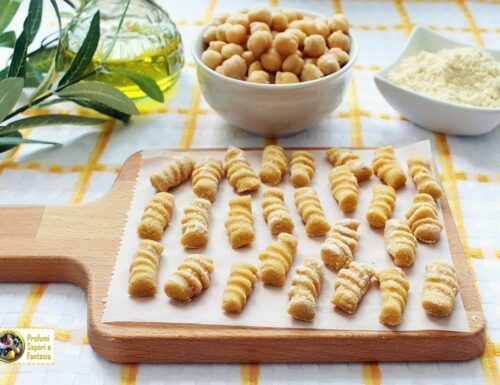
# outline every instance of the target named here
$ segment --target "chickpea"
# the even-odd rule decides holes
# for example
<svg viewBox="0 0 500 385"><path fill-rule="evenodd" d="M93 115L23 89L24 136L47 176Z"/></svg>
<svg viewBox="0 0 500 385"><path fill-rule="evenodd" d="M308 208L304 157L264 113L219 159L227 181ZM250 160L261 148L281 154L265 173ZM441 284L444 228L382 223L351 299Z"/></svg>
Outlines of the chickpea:
<svg viewBox="0 0 500 385"><path fill-rule="evenodd" d="M242 25L238 24L231 26L227 28L226 33L226 38L229 43L241 44L245 43L246 39L247 32L246 28Z"/></svg>
<svg viewBox="0 0 500 385"><path fill-rule="evenodd" d="M279 12L275 12L272 16L272 21L271 26L272 30L275 30L279 32L282 32L286 30L288 26L288 20L287 16L283 13Z"/></svg>
<svg viewBox="0 0 500 385"><path fill-rule="evenodd" d="M209 68L214 69L220 65L221 65L224 59L222 55L218 52L213 50L207 50L202 53L201 58L202 62L209 67Z"/></svg>
<svg viewBox="0 0 500 385"><path fill-rule="evenodd" d="M281 67L282 63L282 59L280 55L275 49L271 48L265 53L261 56L261 62L264 68L268 71L274 72L278 71Z"/></svg>
<svg viewBox="0 0 500 385"><path fill-rule="evenodd" d="M254 71L248 76L247 80L248 82L269 84L270 80L270 75L267 71L257 70L259 71Z"/></svg>
<svg viewBox="0 0 500 385"><path fill-rule="evenodd" d="M305 59L304 60L304 64L312 64L316 66L317 66L317 60L319 59L315 58L307 58Z"/></svg>
<svg viewBox="0 0 500 385"><path fill-rule="evenodd" d="M246 14L248 14L249 10L249 8L243 8L241 9L240 9L239 13Z"/></svg>
<svg viewBox="0 0 500 385"><path fill-rule="evenodd" d="M321 71L324 75L328 75L337 71L340 69L340 65L337 60L335 56L332 54L325 54L320 57L317 62L317 66Z"/></svg>
<svg viewBox="0 0 500 385"><path fill-rule="evenodd" d="M209 43L209 50L213 50L218 52L220 53L222 49L227 43L220 41L213 41Z"/></svg>
<svg viewBox="0 0 500 385"><path fill-rule="evenodd" d="M251 35L247 42L248 49L252 51L256 56L256 57L260 57L261 54L268 51L272 45L272 36L270 32L264 31L257 31Z"/></svg>
<svg viewBox="0 0 500 385"><path fill-rule="evenodd" d="M282 71L286 72L290 72L295 74L298 75L300 74L304 65L304 60L296 53L295 53L286 57L282 64Z"/></svg>
<svg viewBox="0 0 500 385"><path fill-rule="evenodd" d="M314 80L320 78L324 76L323 74L318 67L313 64L309 63L305 64L300 76L301 81L307 81Z"/></svg>
<svg viewBox="0 0 500 385"><path fill-rule="evenodd" d="M345 33L347 33L349 28L349 23L347 18L344 14L338 13L333 15L329 22L329 27L331 32L334 32L339 30Z"/></svg>
<svg viewBox="0 0 500 385"><path fill-rule="evenodd" d="M244 54L241 55L245 61L247 65L248 66L254 62L255 62L256 58L253 52L249 50L246 51L242 53Z"/></svg>
<svg viewBox="0 0 500 385"><path fill-rule="evenodd" d="M292 33L282 32L277 34L274 40L274 47L279 54L285 56L292 54L296 52L298 48L298 39Z"/></svg>
<svg viewBox="0 0 500 385"><path fill-rule="evenodd" d="M203 39L204 43L208 44L209 43L216 40L216 35L217 27L213 26L209 26L205 31L203 35Z"/></svg>
<svg viewBox="0 0 500 385"><path fill-rule="evenodd" d="M223 75L224 75L223 68L221 64L220 66L216 67L215 71L218 73L222 74Z"/></svg>
<svg viewBox="0 0 500 385"><path fill-rule="evenodd" d="M295 20L293 21L289 21L288 28L289 29L300 29L299 26L301 25L302 21L300 20Z"/></svg>
<svg viewBox="0 0 500 385"><path fill-rule="evenodd" d="M266 31L271 32L271 31L270 27L266 24L262 22L254 22L250 24L250 33L252 34L258 31Z"/></svg>
<svg viewBox="0 0 500 385"><path fill-rule="evenodd" d="M296 74L289 72L277 72L275 78L275 84L283 84L296 83L300 82L300 81Z"/></svg>
<svg viewBox="0 0 500 385"><path fill-rule="evenodd" d="M296 20L301 20L303 17L302 13L299 11L295 9L285 9L283 12L283 14L287 17L288 21L288 22L292 22Z"/></svg>
<svg viewBox="0 0 500 385"><path fill-rule="evenodd" d="M222 48L221 53L225 60L235 55L242 56L244 50L242 46L237 44L231 43L227 44Z"/></svg>
<svg viewBox="0 0 500 385"><path fill-rule="evenodd" d="M249 19L250 23L254 22L255 21L259 21L264 23L270 26L272 21L272 14L269 8L265 7L257 7L257 8L250 10L248 14Z"/></svg>
<svg viewBox="0 0 500 385"><path fill-rule="evenodd" d="M310 57L318 57L325 53L326 47L325 39L320 35L311 35L306 38L304 42L304 52Z"/></svg>
<svg viewBox="0 0 500 385"><path fill-rule="evenodd" d="M255 71L263 71L264 69L261 62L259 61L254 61L253 63L249 65L248 70L248 75L250 75Z"/></svg>
<svg viewBox="0 0 500 385"><path fill-rule="evenodd" d="M314 20L306 19L300 21L300 24L298 28L304 32L308 36L317 34L316 22Z"/></svg>
<svg viewBox="0 0 500 385"><path fill-rule="evenodd" d="M225 42L227 42L226 34L227 30L231 25L227 23L225 23L218 26L216 32L216 36L217 40Z"/></svg>
<svg viewBox="0 0 500 385"><path fill-rule="evenodd" d="M229 14L225 12L223 12L214 16L213 21L214 25L220 25L226 22L226 21L229 16Z"/></svg>
<svg viewBox="0 0 500 385"><path fill-rule="evenodd" d="M304 41L307 36L302 30L298 29L290 29L290 28L285 31L285 32L290 33L292 33L298 40L299 47L303 47Z"/></svg>
<svg viewBox="0 0 500 385"><path fill-rule="evenodd" d="M240 56L234 55L222 63L222 70L225 76L243 80L247 70L247 66L245 60Z"/></svg>
<svg viewBox="0 0 500 385"><path fill-rule="evenodd" d="M250 28L250 23L248 19L248 15L240 13L239 14L235 14L231 16L227 19L227 22L234 25L242 25L248 32Z"/></svg>
<svg viewBox="0 0 500 385"><path fill-rule="evenodd" d="M330 34L330 29L326 21L322 20L316 20L316 28L317 34L321 35L322 36L326 39Z"/></svg>
<svg viewBox="0 0 500 385"><path fill-rule="evenodd" d="M337 47L341 49L346 52L349 52L350 46L350 40L349 36L343 33L343 32L339 30L334 32L328 37L328 47L333 48Z"/></svg>
<svg viewBox="0 0 500 385"><path fill-rule="evenodd" d="M337 47L329 49L328 53L334 55L341 66L345 65L349 60L350 58L348 53Z"/></svg>

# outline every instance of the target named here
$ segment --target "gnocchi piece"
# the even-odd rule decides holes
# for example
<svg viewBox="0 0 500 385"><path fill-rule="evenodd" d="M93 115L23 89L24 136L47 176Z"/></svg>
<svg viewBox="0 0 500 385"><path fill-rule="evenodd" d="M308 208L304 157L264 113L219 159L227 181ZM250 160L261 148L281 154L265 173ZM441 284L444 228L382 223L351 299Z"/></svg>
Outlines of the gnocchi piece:
<svg viewBox="0 0 500 385"><path fill-rule="evenodd" d="M402 269L398 267L390 267L381 270L377 273L377 277L380 284L381 304L381 309L379 317L380 322L386 325L393 326L399 325L402 320L403 313L406 307L410 285Z"/></svg>
<svg viewBox="0 0 500 385"><path fill-rule="evenodd" d="M412 204L406 213L406 218L410 227L412 232L419 241L427 243L436 243L439 239L443 226L439 221L438 217L437 206L431 195L423 193L414 195Z"/></svg>
<svg viewBox="0 0 500 385"><path fill-rule="evenodd" d="M175 198L172 194L164 192L158 192L145 208L141 221L137 229L138 235L142 238L158 241L163 237L164 230L169 223L171 218L175 203Z"/></svg>
<svg viewBox="0 0 500 385"><path fill-rule="evenodd" d="M373 170L381 182L392 187L396 190L404 186L406 182L406 176L403 170L396 160L393 147L391 146L387 146L376 149L372 164Z"/></svg>
<svg viewBox="0 0 500 385"><path fill-rule="evenodd" d="M309 237L321 236L325 234L330 230L330 226L324 214L317 192L312 187L302 187L294 191L294 196L295 200L295 204L306 226L306 232Z"/></svg>
<svg viewBox="0 0 500 385"><path fill-rule="evenodd" d="M192 190L198 197L206 199L212 202L215 201L221 179L224 177L224 172L222 164L222 161L211 156L206 156L201 162L197 164L192 174Z"/></svg>
<svg viewBox="0 0 500 385"><path fill-rule="evenodd" d="M314 155L307 151L301 150L292 152L291 169L291 181L295 187L302 187L309 186L311 182L312 177L315 171L314 159Z"/></svg>
<svg viewBox="0 0 500 385"><path fill-rule="evenodd" d="M235 249L248 245L254 240L255 234L253 229L252 202L250 194L243 196L230 199L229 204L229 211L228 218L225 223L226 232L232 248Z"/></svg>
<svg viewBox="0 0 500 385"><path fill-rule="evenodd" d="M202 290L207 288L211 285L210 276L214 270L213 259L200 254L191 254L178 266L176 271L172 275L165 283L164 290L167 296L175 300L186 302L190 302L193 297L201 294Z"/></svg>
<svg viewBox="0 0 500 385"><path fill-rule="evenodd" d="M155 295L157 291L157 284L156 280L160 262L161 254L165 248L162 244L152 240L141 240L138 249L133 257L129 270L129 278L128 293L134 297L150 297Z"/></svg>
<svg viewBox="0 0 500 385"><path fill-rule="evenodd" d="M366 218L368 222L372 227L379 228L383 228L388 220L391 218L396 202L396 194L394 189L390 186L379 184L373 186L372 191L372 199L367 209Z"/></svg>
<svg viewBox="0 0 500 385"><path fill-rule="evenodd" d="M265 284L282 287L285 283L286 275L292 264L296 251L298 241L296 237L287 233L280 233L277 238L277 242L270 244L259 256L259 260L261 261L260 270L260 278Z"/></svg>
<svg viewBox="0 0 500 385"><path fill-rule="evenodd" d="M277 145L269 145L264 148L262 156L262 162L261 169L259 175L261 181L268 184L275 185L280 183L283 176L288 170L288 160L284 151L283 148Z"/></svg>
<svg viewBox="0 0 500 385"><path fill-rule="evenodd" d="M278 188L270 188L263 192L262 205L263 215L269 229L273 235L284 233L291 233L295 227L291 216L284 202L284 194L282 190Z"/></svg>
<svg viewBox="0 0 500 385"><path fill-rule="evenodd" d="M301 266L297 267L295 271L296 275L292 280L291 287L288 293L289 301L287 312L295 319L306 321L313 321L316 311L316 305L320 292L324 277L325 268L323 263L316 259L310 258L306 258Z"/></svg>
<svg viewBox="0 0 500 385"><path fill-rule="evenodd" d="M195 162L193 158L187 155L183 155L179 156L175 156L160 169L150 176L150 182L157 191L164 192L168 192L169 188L175 187L186 181L190 177L195 165Z"/></svg>
<svg viewBox="0 0 500 385"><path fill-rule="evenodd" d="M407 164L409 169L409 172L415 183L418 193L425 193L430 195L436 200L443 196L443 190L437 182L431 173L431 169L429 160L425 158L421 157L413 157L407 160Z"/></svg>
<svg viewBox="0 0 500 385"><path fill-rule="evenodd" d="M454 266L444 261L431 261L426 264L425 271L425 281L423 287L423 291L422 306L427 313L434 316L445 317L451 313L454 307L455 302L455 298L458 293L458 283Z"/></svg>
<svg viewBox="0 0 500 385"><path fill-rule="evenodd" d="M339 271L338 278L334 285L335 292L331 300L331 303L346 313L351 314L356 311L362 299L368 290L373 276L375 275L374 269L368 265L356 262L352 262L349 267L343 268Z"/></svg>
<svg viewBox="0 0 500 385"><path fill-rule="evenodd" d="M245 262L236 262L231 268L227 283L223 293L223 301L222 308L224 312L240 314L247 302L248 297L253 290L253 286L257 280L257 268L252 264Z"/></svg>
<svg viewBox="0 0 500 385"><path fill-rule="evenodd" d="M327 158L331 164L335 167L343 165L346 165L349 169L355 176L359 182L361 182L371 178L372 174L372 168L363 161L361 159L357 154L350 150L345 148L331 148L326 150L326 154Z"/></svg>
<svg viewBox="0 0 500 385"><path fill-rule="evenodd" d="M347 268L353 260L353 254L357 249L360 237L357 231L360 224L360 220L346 218L338 221L333 227L329 237L325 241L322 245L320 251L323 262L329 267L337 271L343 268Z"/></svg>
<svg viewBox="0 0 500 385"><path fill-rule="evenodd" d="M200 248L207 245L209 236L208 228L209 224L211 205L210 201L203 198L195 198L191 203L191 204L184 209L184 216L181 222L182 226L182 231L181 244L187 248Z"/></svg>
<svg viewBox="0 0 500 385"><path fill-rule="evenodd" d="M356 177L354 175L347 166L344 165L333 168L328 174L328 178L332 195L338 202L340 209L345 213L353 212L356 208L359 196L359 189Z"/></svg>
<svg viewBox="0 0 500 385"><path fill-rule="evenodd" d="M396 219L391 219L386 222L384 232L384 241L386 249L396 265L402 267L408 267L414 264L416 253L417 242L410 229L405 223Z"/></svg>
<svg viewBox="0 0 500 385"><path fill-rule="evenodd" d="M230 184L235 188L238 193L248 192L257 190L260 186L260 181L256 173L254 172L249 163L246 155L243 150L233 146L229 146L226 152L223 167L227 178Z"/></svg>

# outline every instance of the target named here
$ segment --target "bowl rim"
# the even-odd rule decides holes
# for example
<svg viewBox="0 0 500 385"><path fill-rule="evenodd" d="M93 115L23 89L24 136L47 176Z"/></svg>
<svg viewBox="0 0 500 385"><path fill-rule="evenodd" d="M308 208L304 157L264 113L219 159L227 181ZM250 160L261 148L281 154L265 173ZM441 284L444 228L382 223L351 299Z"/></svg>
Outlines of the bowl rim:
<svg viewBox="0 0 500 385"><path fill-rule="evenodd" d="M500 50L488 49L467 44L451 39L435 32L421 25L417 25L413 30L395 60L374 74L375 83L380 82L386 85L408 94L415 98L419 98L431 103L437 104L446 107L454 108L474 112L500 113L500 107L482 107L455 103L440 99L418 92L406 87L398 85L388 80L386 77L389 71L400 63L405 56L407 50L415 43L413 42L419 34L425 33L433 39L445 40L449 45L449 48L460 47L470 47L483 49L487 52L500 55ZM420 52L425 50L425 44L419 44ZM380 93L385 97L384 92L379 88ZM423 39L424 42L428 42L428 39Z"/></svg>
<svg viewBox="0 0 500 385"><path fill-rule="evenodd" d="M318 79L298 83L280 84L266 84L249 82L233 78L220 74L207 66L201 61L201 57L197 51L197 46L205 31L212 24L209 22L200 30L191 43L191 54L197 66L201 67L204 71L208 71L218 79L237 85L247 87L250 89L273 90L278 90L300 88L306 87L337 78L339 78L352 67L357 59L359 53L358 44L356 39L348 30L348 35L351 40L351 45L349 55L349 61L338 71ZM294 8L300 10L305 16L320 17L329 17L320 13ZM267 7L272 10L279 10L288 9L288 7Z"/></svg>

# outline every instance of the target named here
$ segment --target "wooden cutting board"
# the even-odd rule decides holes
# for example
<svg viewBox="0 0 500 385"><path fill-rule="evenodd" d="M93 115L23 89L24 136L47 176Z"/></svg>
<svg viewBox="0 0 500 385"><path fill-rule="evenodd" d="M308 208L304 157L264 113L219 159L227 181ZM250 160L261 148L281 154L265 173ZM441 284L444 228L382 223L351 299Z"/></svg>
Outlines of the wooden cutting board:
<svg viewBox="0 0 500 385"><path fill-rule="evenodd" d="M442 205L446 229L460 284L460 290L470 326L470 332L434 331L367 331L347 330L279 329L206 325L117 323L109 324L102 323L103 301L106 296L133 192L134 182L139 170L141 155L137 152L126 161L111 190L102 198L86 205L20 206L0 206L0 281L67 282L75 283L86 290L88 301L88 334L90 344L99 355L111 361L120 362L305 362L465 360L475 358L483 351L485 343L485 322L480 303L447 201L443 199ZM209 151L200 149L191 151Z"/></svg>

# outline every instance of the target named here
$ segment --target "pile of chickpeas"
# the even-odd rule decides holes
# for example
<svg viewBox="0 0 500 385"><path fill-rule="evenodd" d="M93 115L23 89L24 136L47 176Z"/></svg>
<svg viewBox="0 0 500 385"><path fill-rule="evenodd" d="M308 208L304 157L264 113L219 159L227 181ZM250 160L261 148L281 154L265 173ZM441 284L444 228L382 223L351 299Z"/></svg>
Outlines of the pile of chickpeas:
<svg viewBox="0 0 500 385"><path fill-rule="evenodd" d="M207 46L201 57L204 64L217 72L232 78L256 83L275 84L297 83L317 79L336 72L349 61L350 39L348 35L349 23L347 17L342 14L334 14L331 18L321 17L314 18L306 16L300 11L292 9L274 10L267 7L259 7L251 10L244 9L234 14L221 14L214 19L213 24L206 29L203 39Z"/></svg>

